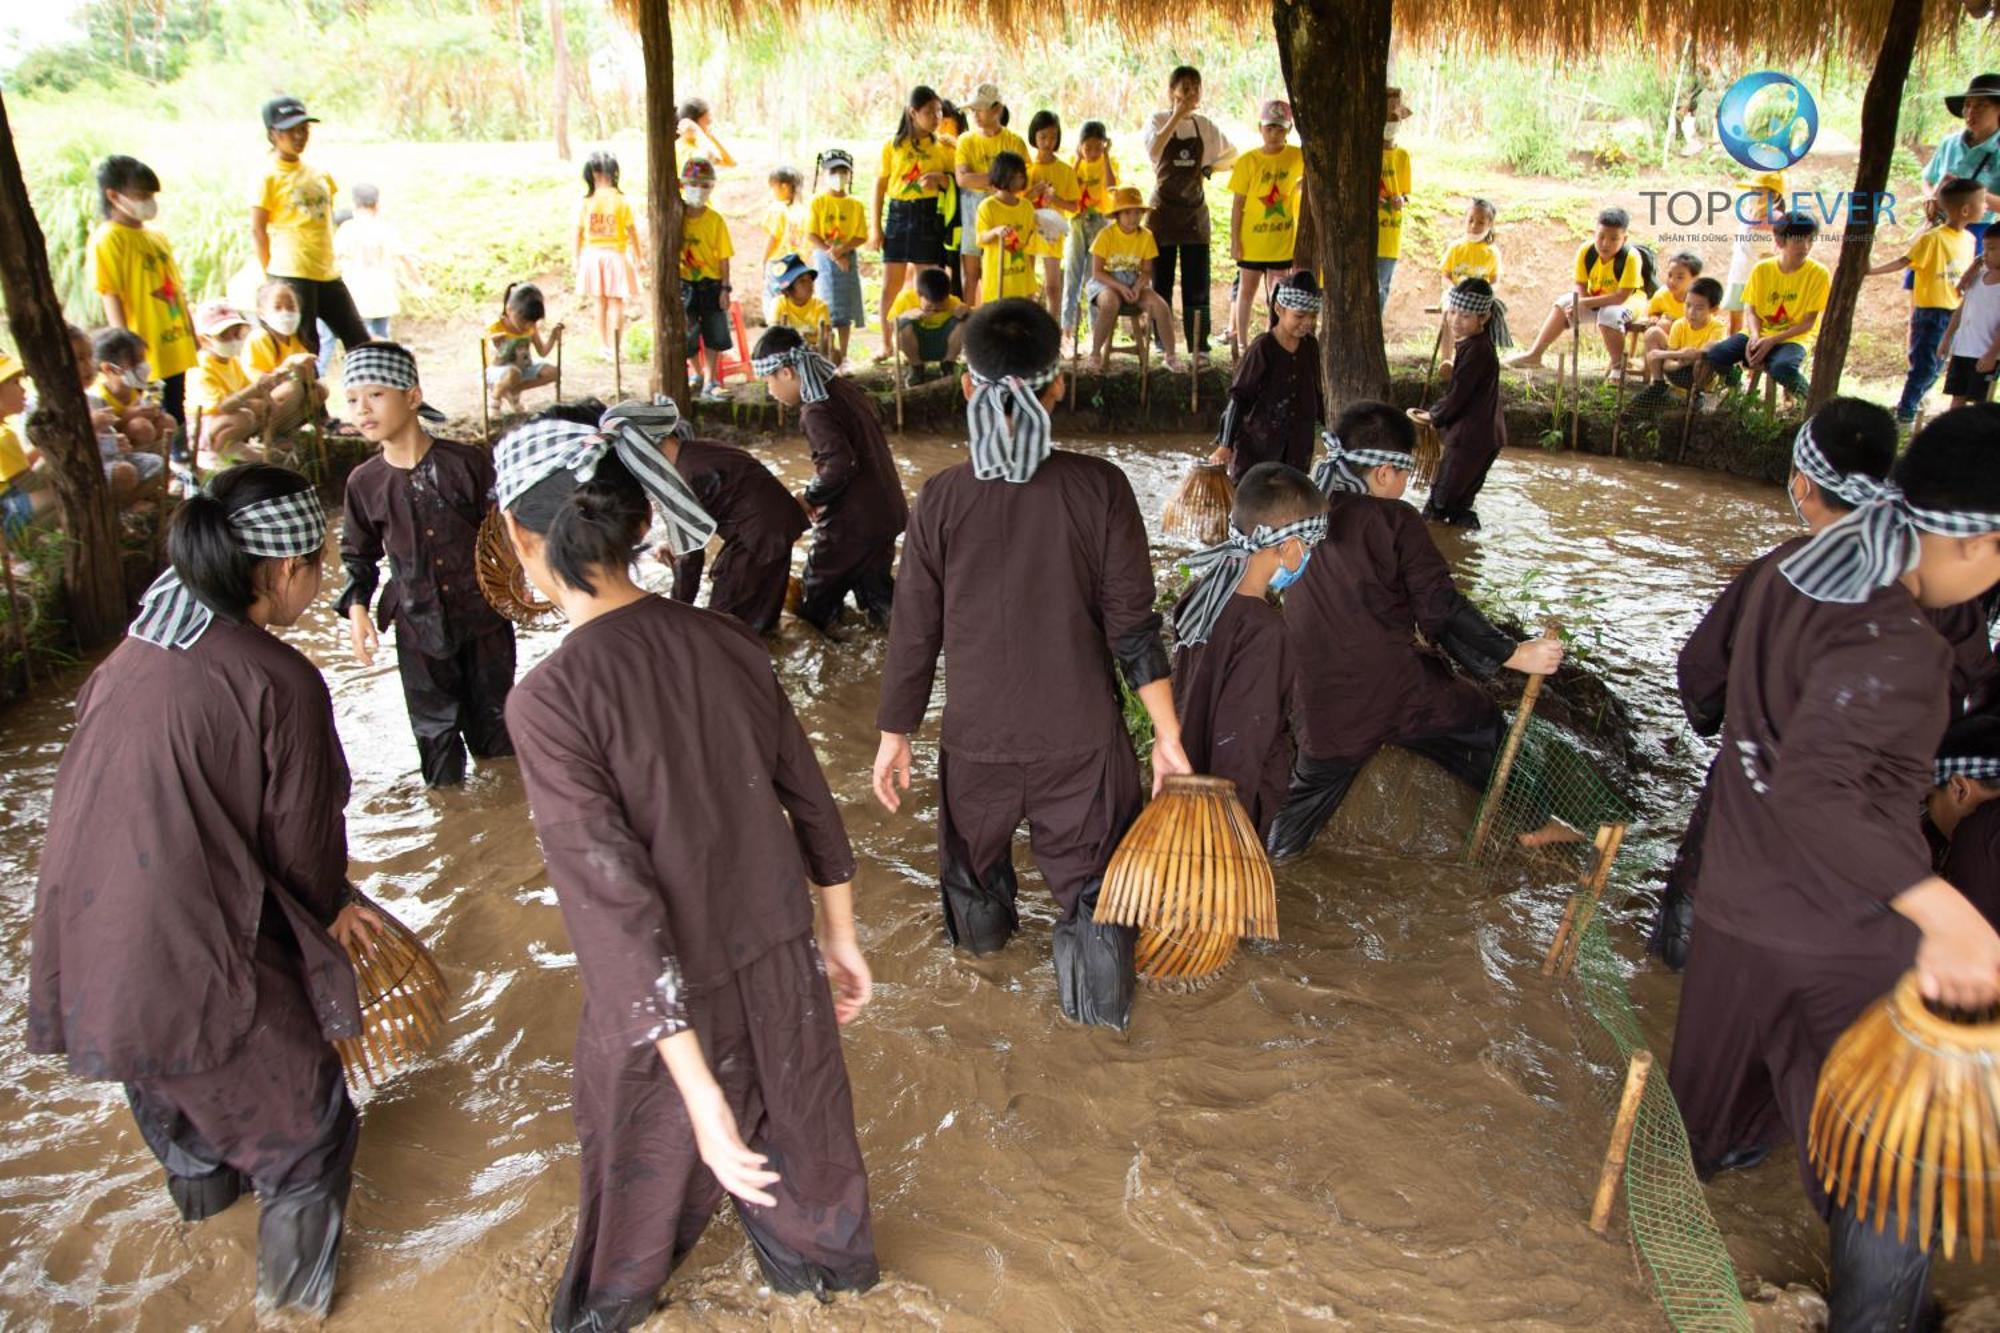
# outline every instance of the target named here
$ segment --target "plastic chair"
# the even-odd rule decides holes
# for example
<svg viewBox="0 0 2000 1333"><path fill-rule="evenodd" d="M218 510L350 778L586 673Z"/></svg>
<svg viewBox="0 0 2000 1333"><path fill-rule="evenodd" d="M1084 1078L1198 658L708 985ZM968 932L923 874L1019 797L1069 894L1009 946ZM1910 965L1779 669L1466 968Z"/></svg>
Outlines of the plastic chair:
<svg viewBox="0 0 2000 1333"><path fill-rule="evenodd" d="M716 377L718 383L725 383L734 376L747 381L755 378L750 365L750 346L739 301L732 299L729 304L729 314L733 344L732 350L720 353L717 358ZM689 357L688 362L689 377L698 382L700 378L699 357Z"/></svg>

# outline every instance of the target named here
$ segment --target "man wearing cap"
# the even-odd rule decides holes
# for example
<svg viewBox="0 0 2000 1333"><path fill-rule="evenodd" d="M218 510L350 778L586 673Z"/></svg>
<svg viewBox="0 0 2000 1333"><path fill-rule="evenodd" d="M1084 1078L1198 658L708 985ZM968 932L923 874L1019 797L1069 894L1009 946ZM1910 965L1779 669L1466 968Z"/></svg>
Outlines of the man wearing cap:
<svg viewBox="0 0 2000 1333"><path fill-rule="evenodd" d="M300 337L316 355L319 351L318 325L323 321L347 349L368 341L370 335L340 274L334 250L332 220L336 183L330 175L303 162L302 155L310 136L309 126L317 121L298 98L283 94L264 103L261 116L273 152L266 171L250 195L250 216L253 250L265 275L285 282L295 290L300 310Z"/></svg>
<svg viewBox="0 0 2000 1333"><path fill-rule="evenodd" d="M964 107L974 116L975 126L961 135L957 143L955 173L959 191L960 246L962 282L966 304L975 307L980 303L981 251L976 227L972 225L980 205L993 191L987 175L993 160L1000 152L1013 152L1025 162L1031 157L1026 141L1003 125L1004 106L996 84L982 83Z"/></svg>

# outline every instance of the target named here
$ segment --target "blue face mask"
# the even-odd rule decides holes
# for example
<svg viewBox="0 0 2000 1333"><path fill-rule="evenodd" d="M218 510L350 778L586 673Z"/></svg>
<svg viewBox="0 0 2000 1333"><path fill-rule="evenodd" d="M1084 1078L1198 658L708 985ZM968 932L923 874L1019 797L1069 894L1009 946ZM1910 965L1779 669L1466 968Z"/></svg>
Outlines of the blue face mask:
<svg viewBox="0 0 2000 1333"><path fill-rule="evenodd" d="M1304 553L1297 567L1289 568L1281 565L1274 574L1269 585L1272 589L1281 591L1295 583L1303 574L1311 555L1309 547Z"/></svg>

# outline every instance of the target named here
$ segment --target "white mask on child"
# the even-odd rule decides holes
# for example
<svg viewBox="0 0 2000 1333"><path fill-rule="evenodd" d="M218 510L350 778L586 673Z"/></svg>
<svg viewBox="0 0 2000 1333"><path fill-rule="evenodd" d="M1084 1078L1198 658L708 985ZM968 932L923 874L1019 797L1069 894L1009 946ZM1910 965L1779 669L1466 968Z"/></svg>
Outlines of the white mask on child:
<svg viewBox="0 0 2000 1333"><path fill-rule="evenodd" d="M298 311L273 311L264 316L264 323L275 332L288 338L295 333L300 326L301 316Z"/></svg>
<svg viewBox="0 0 2000 1333"><path fill-rule="evenodd" d="M136 200L122 194L117 194L118 205L134 220L142 222L154 220L158 214L158 203L156 199Z"/></svg>
<svg viewBox="0 0 2000 1333"><path fill-rule="evenodd" d="M214 343L216 354L225 359L233 360L240 357L245 347L247 339L243 337L237 337L226 339L216 339Z"/></svg>
<svg viewBox="0 0 2000 1333"><path fill-rule="evenodd" d="M134 366L126 368L122 371L122 377L128 388L139 391L145 390L151 384L151 368L147 362L143 361Z"/></svg>
<svg viewBox="0 0 2000 1333"><path fill-rule="evenodd" d="M707 205L713 187L689 185L682 188L683 198L686 205L690 207L701 208Z"/></svg>
<svg viewBox="0 0 2000 1333"><path fill-rule="evenodd" d="M1385 123L1382 137L1385 142L1394 142L1399 132L1400 121L1387 121Z"/></svg>

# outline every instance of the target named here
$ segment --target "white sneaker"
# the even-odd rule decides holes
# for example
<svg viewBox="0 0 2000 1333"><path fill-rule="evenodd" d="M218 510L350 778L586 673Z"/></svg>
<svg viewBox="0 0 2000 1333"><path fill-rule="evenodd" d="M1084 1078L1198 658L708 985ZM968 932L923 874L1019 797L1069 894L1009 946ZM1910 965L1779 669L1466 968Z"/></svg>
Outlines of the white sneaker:
<svg viewBox="0 0 2000 1333"><path fill-rule="evenodd" d="M728 390L719 383L711 383L704 387L699 397L701 401L713 403L726 402L731 399Z"/></svg>

